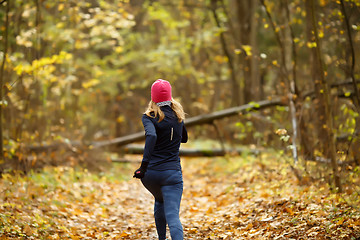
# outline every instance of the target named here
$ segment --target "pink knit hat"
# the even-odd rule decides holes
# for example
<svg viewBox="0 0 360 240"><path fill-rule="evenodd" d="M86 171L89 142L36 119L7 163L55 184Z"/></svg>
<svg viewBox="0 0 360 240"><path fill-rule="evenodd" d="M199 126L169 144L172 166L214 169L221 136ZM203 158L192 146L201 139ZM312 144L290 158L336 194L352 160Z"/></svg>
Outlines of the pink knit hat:
<svg viewBox="0 0 360 240"><path fill-rule="evenodd" d="M171 101L172 97L171 90L171 86L169 82L165 80L161 79L158 79L152 84L151 89L151 98L153 102L158 103L167 101Z"/></svg>

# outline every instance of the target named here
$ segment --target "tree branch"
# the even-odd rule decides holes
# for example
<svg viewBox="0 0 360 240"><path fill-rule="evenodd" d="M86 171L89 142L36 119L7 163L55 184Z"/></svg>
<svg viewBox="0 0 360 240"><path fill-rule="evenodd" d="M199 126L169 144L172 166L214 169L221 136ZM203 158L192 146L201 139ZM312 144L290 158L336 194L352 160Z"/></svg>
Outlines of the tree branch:
<svg viewBox="0 0 360 240"><path fill-rule="evenodd" d="M350 25L347 13L346 12L345 5L343 0L341 0L341 8L345 19L345 23L347 31L347 34L349 42L352 59L350 70L350 74L352 81L353 86L355 94L356 103L355 105L358 110L359 113L360 111L360 101L359 90L358 90L356 82L354 73L355 63L355 54L354 45L352 40L351 31Z"/></svg>
<svg viewBox="0 0 360 240"><path fill-rule="evenodd" d="M332 84L331 83L330 88L335 88L343 86L352 85L353 83L352 79L347 79L347 80L337 83ZM311 96L315 94L315 92L316 91L312 90L307 92L303 94L302 93L302 98L305 99L307 97ZM360 80L355 80L355 84L360 84ZM337 96L341 96L343 95L339 95Z"/></svg>
<svg viewBox="0 0 360 240"><path fill-rule="evenodd" d="M237 82L234 65L233 60L233 58L227 47L227 45L224 34L222 30L220 30L220 40L221 44L224 54L228 59L228 65L230 70L231 78L233 84L232 88L232 105L235 106L240 104L239 99L239 85ZM216 12L217 6L217 0L211 0L211 10L215 21L218 28L221 29L221 26L219 18Z"/></svg>

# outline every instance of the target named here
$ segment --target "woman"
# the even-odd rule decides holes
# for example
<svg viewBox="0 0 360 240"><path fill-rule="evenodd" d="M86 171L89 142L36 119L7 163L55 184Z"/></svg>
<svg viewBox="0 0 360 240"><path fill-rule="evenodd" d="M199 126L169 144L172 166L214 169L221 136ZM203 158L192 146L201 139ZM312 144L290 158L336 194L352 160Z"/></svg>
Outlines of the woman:
<svg viewBox="0 0 360 240"><path fill-rule="evenodd" d="M169 82L158 78L152 85L151 90L151 100L146 111L142 117L142 121L145 131L146 138L144 152L141 167L134 172L134 177L140 178L145 188L149 190L155 198L154 211L155 222L159 239L166 239L166 224L168 224L172 240L176 240L183 239L183 229L179 217L180 204L183 190L183 184L182 173L179 155L180 142L186 143L188 138L186 129L184 125L185 114L181 105L172 98L171 90L171 86Z"/></svg>

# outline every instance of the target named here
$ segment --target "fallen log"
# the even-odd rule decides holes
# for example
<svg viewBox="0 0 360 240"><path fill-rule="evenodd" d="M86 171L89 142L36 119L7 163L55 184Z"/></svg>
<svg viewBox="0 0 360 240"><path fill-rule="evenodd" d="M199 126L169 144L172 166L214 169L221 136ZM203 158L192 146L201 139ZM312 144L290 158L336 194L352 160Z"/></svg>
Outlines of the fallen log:
<svg viewBox="0 0 360 240"><path fill-rule="evenodd" d="M271 100L265 100L258 102L254 102L250 103L240 106L234 107L211 113L205 114L190 118L186 119L185 122L187 128L198 125L207 124L212 124L215 120L224 118L236 115L240 113L263 109L269 107L279 105L287 105L278 97ZM141 141L145 139L144 131L112 139L108 140L99 141L93 142L89 144L83 143L79 141L67 141L58 143L50 144L42 144L28 146L25 148L33 152L51 151L63 147L71 149L75 147L87 146L91 148L100 148L109 146L113 145L122 146L135 142Z"/></svg>
<svg viewBox="0 0 360 240"><path fill-rule="evenodd" d="M190 118L185 120L186 127L191 127L197 125L208 124L212 124L215 120L224 118L251 111L279 105L286 105L285 102L281 101L281 98L275 98L271 100L265 100L258 102L251 103L240 106L230 108L219 111ZM144 131L140 132L129 135L126 136L103 141L95 142L92 144L93 148L98 148L112 145L123 146L133 142L140 141L145 138Z"/></svg>
<svg viewBox="0 0 360 240"><path fill-rule="evenodd" d="M271 100L265 100L257 102L253 102L240 106L230 108L219 111L190 118L186 120L185 121L186 127L190 127L195 125L208 124L212 124L215 120L224 118L251 111L264 109L269 107L281 105L282 106L287 105L286 103L281 100L281 98L275 98Z"/></svg>
<svg viewBox="0 0 360 240"><path fill-rule="evenodd" d="M229 149L225 150L221 148L203 149L195 149L181 148L180 151L180 156L196 157L200 157L225 156L226 154L233 153L238 154L247 153L255 155L257 155L262 152L264 151L260 149L253 149L248 147L244 147L242 148ZM124 153L129 154L137 154L142 155L144 150L144 146L139 144L129 144L124 147Z"/></svg>
<svg viewBox="0 0 360 240"><path fill-rule="evenodd" d="M125 145L130 143L140 141L145 139L145 134L142 130L142 132L140 132L125 136L108 140L101 141L95 142L92 144L93 148L98 148L112 145L116 144L119 146Z"/></svg>
<svg viewBox="0 0 360 240"><path fill-rule="evenodd" d="M80 141L65 141L63 142L57 142L49 144L42 144L26 146L24 148L30 151L31 152L40 152L53 151L58 149L61 148L70 149L68 150L76 151L76 149L74 148L80 147L85 145Z"/></svg>
<svg viewBox="0 0 360 240"><path fill-rule="evenodd" d="M137 160L132 160L123 158L120 158L116 159L112 159L111 162L118 163L136 163L138 164L142 162L141 158L140 158Z"/></svg>

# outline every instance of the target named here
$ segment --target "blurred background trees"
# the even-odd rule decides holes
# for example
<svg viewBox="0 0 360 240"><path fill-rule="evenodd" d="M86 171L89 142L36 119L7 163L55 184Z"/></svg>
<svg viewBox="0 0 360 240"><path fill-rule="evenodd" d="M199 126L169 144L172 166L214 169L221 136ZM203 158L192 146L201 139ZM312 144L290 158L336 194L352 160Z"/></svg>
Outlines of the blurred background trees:
<svg viewBox="0 0 360 240"><path fill-rule="evenodd" d="M338 161L354 161L359 165L360 152L359 133L360 129L359 110L360 1L310 0L176 0L172 1L138 0L56 0L6 0L1 3L0 15L1 27L1 94L0 105L2 121L1 135L3 146L2 161L23 161L31 156L33 162L39 157L25 150L27 145L80 141L85 143L127 135L142 130L140 117L150 98L150 85L158 78L168 79L173 86L173 96L181 101L189 117L212 112L261 100L280 98L286 106L280 106L217 121L218 129L230 144L254 144L260 147L278 147L283 145L275 130L284 128L290 136L287 145L306 160L330 160L334 176L338 175ZM206 127L191 128L192 138L213 138L216 134L214 129ZM48 153L45 158L55 158L54 154Z"/></svg>

